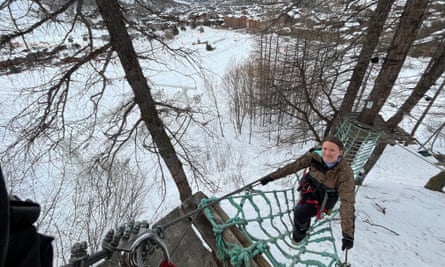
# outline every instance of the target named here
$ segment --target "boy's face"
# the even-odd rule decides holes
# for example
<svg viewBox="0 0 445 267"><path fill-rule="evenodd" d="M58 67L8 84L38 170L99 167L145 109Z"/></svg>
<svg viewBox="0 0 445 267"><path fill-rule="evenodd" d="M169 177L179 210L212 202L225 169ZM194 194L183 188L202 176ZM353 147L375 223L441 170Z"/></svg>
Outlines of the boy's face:
<svg viewBox="0 0 445 267"><path fill-rule="evenodd" d="M341 157L343 153L343 151L339 149L338 145L337 145L334 143L329 141L325 141L322 145L322 157L326 163L336 163L339 157Z"/></svg>

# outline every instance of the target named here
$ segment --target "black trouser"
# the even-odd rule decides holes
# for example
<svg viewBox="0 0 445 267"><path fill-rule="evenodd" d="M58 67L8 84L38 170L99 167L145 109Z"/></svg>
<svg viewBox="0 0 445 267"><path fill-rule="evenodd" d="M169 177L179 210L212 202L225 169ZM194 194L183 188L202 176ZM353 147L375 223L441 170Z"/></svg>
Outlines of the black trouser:
<svg viewBox="0 0 445 267"><path fill-rule="evenodd" d="M312 204L302 203L298 203L300 204L297 204L293 211L294 211L294 226L293 239L298 242L304 238L309 227L310 226L311 218L317 215L317 208Z"/></svg>
<svg viewBox="0 0 445 267"><path fill-rule="evenodd" d="M336 192L328 193L318 191L316 192L312 192L312 196L316 196L316 199L307 199L302 196L302 200L298 203L294 209L294 228L293 239L298 242L298 241L303 239L306 235L306 233L310 225L311 219L312 217L316 216L318 212L324 212L326 208L329 210L333 208L338 199L338 195ZM327 196L326 202L324 207L316 206L312 203L306 203L309 201L316 200L319 205L323 206L323 199Z"/></svg>

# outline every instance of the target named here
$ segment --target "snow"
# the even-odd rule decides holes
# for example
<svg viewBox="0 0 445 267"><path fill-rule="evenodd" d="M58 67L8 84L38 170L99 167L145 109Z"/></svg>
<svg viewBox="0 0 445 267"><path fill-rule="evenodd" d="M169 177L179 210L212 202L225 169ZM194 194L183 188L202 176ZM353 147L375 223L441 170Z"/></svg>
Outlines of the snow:
<svg viewBox="0 0 445 267"><path fill-rule="evenodd" d="M423 187L429 178L442 170L435 165L433 159L424 157L419 154L416 146L405 147L400 145L387 147L382 156L367 177L363 185L358 188L356 210L356 231L354 247L348 254L348 262L355 266L369 267L384 266L445 266L445 194L427 190ZM248 57L250 52L254 47L254 37L245 33L214 29L206 27L204 33L189 29L178 36L172 44L194 50L200 57L208 79L215 83L218 102L224 116L221 129L214 123L214 133L219 136L213 140L206 137L200 138L195 135L194 140L208 146L208 155L202 155L198 158L206 167L208 176L218 184L220 189L216 192L205 192L209 195L221 196L264 175L286 161L292 160L305 151L303 147L290 147L283 149L274 148L267 141L259 139L249 143L249 137L236 134L230 122L226 95L219 81L230 64L235 61L240 62ZM161 90L167 88L188 104L192 103L188 97L203 94L203 102L193 103L197 107L207 106L210 110L215 108L210 92L203 90L204 82L196 69L175 62L175 72L160 73L151 80L156 89ZM170 182L162 209L164 213L179 204L175 185ZM20 82L0 77L3 86L1 94L17 87L13 84ZM197 46L192 44L198 40L207 41L217 49L207 52L204 45ZM339 226L337 224L335 231L339 247L341 240ZM147 206L156 205L156 196L147 200ZM146 212L145 216L160 217L162 214ZM2 128L2 137L6 129ZM409 76L413 76L411 68ZM178 89L182 87L191 90ZM227 161L221 166L222 161Z"/></svg>
<svg viewBox="0 0 445 267"><path fill-rule="evenodd" d="M445 222L445 194L428 190L423 187L429 178L441 170L411 148L396 145L387 147L384 153L367 177L363 186L358 189L356 207L356 226L355 245L348 256L353 266L445 266Z"/></svg>

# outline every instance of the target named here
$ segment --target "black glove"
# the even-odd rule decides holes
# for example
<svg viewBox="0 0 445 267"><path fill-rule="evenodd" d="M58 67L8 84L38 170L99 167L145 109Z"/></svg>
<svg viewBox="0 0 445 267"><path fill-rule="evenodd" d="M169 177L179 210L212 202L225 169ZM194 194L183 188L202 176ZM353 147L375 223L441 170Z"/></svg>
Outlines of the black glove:
<svg viewBox="0 0 445 267"><path fill-rule="evenodd" d="M266 176L262 178L261 177L260 181L262 185L265 185L273 180L273 178L269 176Z"/></svg>
<svg viewBox="0 0 445 267"><path fill-rule="evenodd" d="M348 235L347 234L343 234L342 245L342 250L349 249L351 249L353 246L353 241L354 239Z"/></svg>

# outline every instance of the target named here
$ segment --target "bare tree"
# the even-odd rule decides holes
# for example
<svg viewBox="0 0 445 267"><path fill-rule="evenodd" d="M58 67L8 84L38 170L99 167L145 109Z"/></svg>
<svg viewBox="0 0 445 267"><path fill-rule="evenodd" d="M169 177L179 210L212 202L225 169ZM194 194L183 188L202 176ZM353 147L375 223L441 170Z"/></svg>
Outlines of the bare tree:
<svg viewBox="0 0 445 267"><path fill-rule="evenodd" d="M95 0L98 6L111 37L111 45L118 55L126 74L127 80L130 84L133 90L135 96L134 101L139 106L141 114L141 119L149 130L154 142L157 146L161 155L174 179L180 195L181 200L184 200L191 196L192 192L183 168L174 148L165 130L165 127L157 112L155 103L150 93L151 89L148 84L143 73L136 54L124 23L123 17L117 1Z"/></svg>
<svg viewBox="0 0 445 267"><path fill-rule="evenodd" d="M384 26L390 13L394 0L387 1L385 0L380 0L368 21L368 25L366 35L363 41L363 47L361 48L359 56L346 91L345 96L338 110L337 119L336 117L337 123L334 122L334 128L335 128L342 116L346 113L351 112L357 97L360 88L363 84L363 80L365 76L366 71L373 56L375 57L375 50L379 43L379 40L384 30Z"/></svg>
<svg viewBox="0 0 445 267"><path fill-rule="evenodd" d="M442 40L438 45L426 69L409 96L393 116L386 121L385 125L390 131L394 131L402 120L418 103L424 96L427 91L432 87L445 71L445 44ZM372 155L365 166L365 172L367 173L375 164L386 147L387 143L383 142L380 142L373 151ZM438 88L436 95L438 96L442 88ZM414 129L418 126L416 125Z"/></svg>
<svg viewBox="0 0 445 267"><path fill-rule="evenodd" d="M150 189L166 191L168 186L166 177L171 176L176 184L181 201L191 196L192 190L184 170L183 161L190 166L194 182L212 186L195 167L187 145L182 143L181 138L191 123L201 123L194 119L190 108L183 108L173 102L152 98L153 85L146 78L151 69L141 69L148 62L164 71L175 71L156 56L160 54L180 58L192 68L198 67L188 51L169 47L164 38L155 34L155 30L138 22L136 11L155 13L145 1L138 1L138 9L115 1L98 1L99 11L93 1L70 0L56 4L52 1L5 1L0 4L1 15L5 26L0 37L0 76L8 77L15 86L6 101L16 101L14 116L4 126L9 135L2 137L11 144L0 154L8 172L8 184L10 193L20 194L39 201L45 210L39 227L57 235L57 256L66 257L67 244L87 237L90 244L96 247L105 230L142 213L142 205ZM50 162L47 172L41 168L43 162ZM139 41L137 52L131 42ZM83 230L77 229L78 224L84 226Z"/></svg>
<svg viewBox="0 0 445 267"><path fill-rule="evenodd" d="M313 17L313 13L307 12L303 9L295 9L293 4L286 10L287 14L297 13L295 18L289 18L285 26L289 28L288 32L280 36L269 32L278 27L285 16L281 14L258 38L258 43L254 61L250 63L254 71L252 80L254 85L248 96L250 105L255 107L256 113L249 115L249 119L261 127L269 127L268 136L275 135L276 143L302 143L321 140L326 133L344 95L337 87L342 88L346 79L346 74L350 71L348 63L351 57L351 51L359 46L362 37L360 33L364 26L359 21L367 20L367 17L363 18L363 9L357 6L353 8L347 4L343 4L323 2L316 8L321 13L326 12L325 16ZM343 30L347 24L354 24L347 31ZM341 12L342 16L332 16Z"/></svg>
<svg viewBox="0 0 445 267"><path fill-rule="evenodd" d="M422 24L429 2L428 0L408 0L403 13L401 17L400 22L387 53L381 70L376 80L372 91L369 98L369 106L367 105L359 115L358 120L369 125L373 125L376 117L390 94L395 81L401 69L411 47Z"/></svg>
<svg viewBox="0 0 445 267"><path fill-rule="evenodd" d="M360 113L359 118L361 122L372 126L379 112L388 99L405 60L412 48L425 17L433 13L428 13L430 1L424 0L408 0L402 10L398 5L393 6L394 1L373 1L358 12L344 13L337 25L329 20L323 22L323 27L312 22L321 18L305 14L304 9L295 11L291 8L286 10L287 14L294 12L298 13L299 20L292 22L299 26L288 25L291 32L296 29L296 34L284 37L276 37L277 42L271 41L272 37L263 37L259 43L256 66L258 66L254 79L256 83L253 103L262 104L262 112L256 113L256 117L267 115L270 124L278 128L278 134L288 125L293 130L295 139L291 139L291 143L307 139L295 133L309 133L317 141L324 135L337 130L339 119L352 111L355 103L360 103L367 94L358 94L359 89L363 86L363 79L371 60L382 60L381 54L386 52L377 79L371 82L373 87L364 110ZM423 74L412 94L387 123L389 129L396 129L402 117L418 104L419 100L430 87L439 79L445 65L440 58L443 49L439 46L428 67ZM336 31L337 27L341 28L344 22L354 22L359 16L367 27L364 35L360 35L357 29L351 28L349 33L356 33L357 39ZM366 167L372 166L371 162L378 159L378 151L382 151L380 144ZM321 4L316 10L335 10L338 6L326 4L327 9ZM348 62L347 58L355 54L354 49L361 51L356 61ZM352 70L347 67L350 63L355 64L351 76L347 75ZM309 22L303 30L298 29L305 21ZM366 11L375 5L374 12ZM372 14L363 19L363 14ZM394 28L396 33L387 33ZM347 82L346 90L342 89ZM311 22L314 30L310 30Z"/></svg>
<svg viewBox="0 0 445 267"><path fill-rule="evenodd" d="M381 70L377 78L370 96L370 105L366 107L360 114L358 119L362 122L371 125L373 125L375 119L390 94L392 88L405 59L412 45L419 30L429 5L429 1L407 1L398 27L393 39L386 58ZM424 94L439 77L444 72L442 53L443 55L443 43L438 48L429 65L426 71L422 76L412 94L396 113L393 117L388 120L386 124L390 130L394 130L402 119L404 114L413 108ZM366 173L374 166L386 146L386 143L380 142L376 147L364 168Z"/></svg>
<svg viewBox="0 0 445 267"><path fill-rule="evenodd" d="M234 122L236 130L241 134L243 127L243 125L247 117L251 117L252 114L255 114L255 108L254 103L251 98L252 93L254 90L254 85L253 68L252 64L247 63L239 65L235 62L225 75L224 79L225 87L231 99L231 108L230 110L233 123Z"/></svg>

